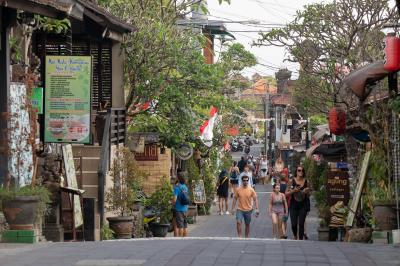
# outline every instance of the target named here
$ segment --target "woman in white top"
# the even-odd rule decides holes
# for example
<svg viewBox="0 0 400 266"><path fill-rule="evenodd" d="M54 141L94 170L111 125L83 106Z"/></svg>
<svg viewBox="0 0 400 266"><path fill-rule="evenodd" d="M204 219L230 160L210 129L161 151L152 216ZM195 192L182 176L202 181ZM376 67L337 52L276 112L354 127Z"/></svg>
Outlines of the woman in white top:
<svg viewBox="0 0 400 266"><path fill-rule="evenodd" d="M265 155L264 154L259 162L259 167L258 172L260 180L260 181L264 186L266 179L268 184L268 161Z"/></svg>

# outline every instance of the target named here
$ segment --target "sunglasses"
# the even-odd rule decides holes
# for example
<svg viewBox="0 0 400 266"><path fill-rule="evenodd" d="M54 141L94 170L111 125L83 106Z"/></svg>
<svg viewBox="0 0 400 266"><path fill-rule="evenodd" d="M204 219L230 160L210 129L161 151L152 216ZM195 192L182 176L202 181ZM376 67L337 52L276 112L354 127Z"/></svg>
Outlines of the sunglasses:
<svg viewBox="0 0 400 266"><path fill-rule="evenodd" d="M242 180L242 182L248 182L250 180Z"/></svg>
<svg viewBox="0 0 400 266"><path fill-rule="evenodd" d="M297 172L304 172L304 170L302 169L297 169Z"/></svg>

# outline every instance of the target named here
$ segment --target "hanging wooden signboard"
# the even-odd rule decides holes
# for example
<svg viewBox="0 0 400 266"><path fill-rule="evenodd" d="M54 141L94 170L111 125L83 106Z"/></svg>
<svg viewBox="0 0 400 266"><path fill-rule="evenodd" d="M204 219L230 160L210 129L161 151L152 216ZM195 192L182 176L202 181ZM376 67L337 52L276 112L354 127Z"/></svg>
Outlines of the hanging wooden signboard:
<svg viewBox="0 0 400 266"><path fill-rule="evenodd" d="M331 171L329 172L328 173L328 178L326 188L328 204L331 206L335 205L338 201L342 201L343 202L345 206L347 206L349 201L350 193L349 177L347 172L343 171Z"/></svg>
<svg viewBox="0 0 400 266"><path fill-rule="evenodd" d="M352 227L354 220L355 215L360 201L362 190L363 189L367 173L368 166L370 158L371 152L372 151L368 151L365 155L363 161L362 166L359 177L358 176L358 181L354 196L352 200L346 222L346 227Z"/></svg>
<svg viewBox="0 0 400 266"><path fill-rule="evenodd" d="M196 204L202 204L206 203L206 195L205 191L204 182L203 180L196 180L198 181L193 180L192 183L193 198L193 202Z"/></svg>

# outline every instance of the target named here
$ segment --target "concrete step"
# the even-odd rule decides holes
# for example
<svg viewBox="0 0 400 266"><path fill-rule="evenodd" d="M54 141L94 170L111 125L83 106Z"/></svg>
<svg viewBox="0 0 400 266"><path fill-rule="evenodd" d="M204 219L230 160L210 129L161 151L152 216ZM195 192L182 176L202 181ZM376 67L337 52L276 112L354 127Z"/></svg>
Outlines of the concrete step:
<svg viewBox="0 0 400 266"><path fill-rule="evenodd" d="M74 157L89 157L100 158L101 150L101 146L85 145L74 145L72 146Z"/></svg>

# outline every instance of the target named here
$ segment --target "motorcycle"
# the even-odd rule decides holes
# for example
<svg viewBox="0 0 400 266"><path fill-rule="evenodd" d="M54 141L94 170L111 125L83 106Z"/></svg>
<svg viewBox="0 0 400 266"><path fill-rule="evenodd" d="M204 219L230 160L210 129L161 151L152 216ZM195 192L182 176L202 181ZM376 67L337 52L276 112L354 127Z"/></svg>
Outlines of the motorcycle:
<svg viewBox="0 0 400 266"><path fill-rule="evenodd" d="M250 146L248 145L246 145L244 149L244 153L249 154L250 152Z"/></svg>
<svg viewBox="0 0 400 266"><path fill-rule="evenodd" d="M238 151L239 144L237 143L239 142L234 141L233 143L232 141L231 147L231 151L234 152Z"/></svg>
<svg viewBox="0 0 400 266"><path fill-rule="evenodd" d="M155 222L157 222L157 219L159 219L154 210L151 206L146 206L143 213L143 224L145 235L145 237L153 237L153 234L150 228L150 223Z"/></svg>

